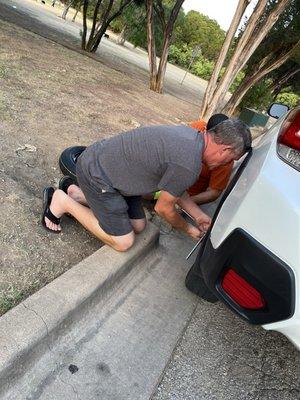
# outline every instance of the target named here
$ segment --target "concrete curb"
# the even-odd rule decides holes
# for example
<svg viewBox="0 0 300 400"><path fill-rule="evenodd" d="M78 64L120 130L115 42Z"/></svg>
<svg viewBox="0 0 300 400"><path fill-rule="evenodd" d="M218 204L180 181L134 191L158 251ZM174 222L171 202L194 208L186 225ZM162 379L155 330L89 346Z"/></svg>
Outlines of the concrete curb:
<svg viewBox="0 0 300 400"><path fill-rule="evenodd" d="M144 257L158 242L159 230L149 221L147 227L143 233L137 236L136 243L128 252L122 253L117 252L107 246L103 247L27 299L0 318L0 388L6 386L19 376L30 366L31 361L43 353L68 327L77 314L85 310L91 303L95 297L104 296L126 275L131 271L136 261Z"/></svg>

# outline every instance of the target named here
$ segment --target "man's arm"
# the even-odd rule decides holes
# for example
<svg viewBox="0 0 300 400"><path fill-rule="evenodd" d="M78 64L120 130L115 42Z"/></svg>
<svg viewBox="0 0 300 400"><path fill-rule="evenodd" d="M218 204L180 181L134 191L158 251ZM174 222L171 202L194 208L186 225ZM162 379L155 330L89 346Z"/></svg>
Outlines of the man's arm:
<svg viewBox="0 0 300 400"><path fill-rule="evenodd" d="M233 162L224 165L216 168L211 171L210 172L208 187L205 191L201 192L200 189L197 194L190 197L196 204L202 204L211 202L217 199L221 194L226 187L229 181L232 171L233 166ZM198 189L197 184L202 176L201 173L197 182L193 185L192 190L192 194ZM203 175L206 176L206 173ZM194 189L195 184L196 186Z"/></svg>
<svg viewBox="0 0 300 400"><path fill-rule="evenodd" d="M197 239L201 237L202 233L200 230L185 221L176 210L175 205L178 200L178 198L165 191L161 191L159 198L155 206L156 213L162 217L168 222L175 228L182 230L192 237Z"/></svg>
<svg viewBox="0 0 300 400"><path fill-rule="evenodd" d="M197 204L193 201L186 192L177 200L177 204L184 210L187 211L197 224L199 228L202 232L206 232L211 222L211 218L200 209Z"/></svg>
<svg viewBox="0 0 300 400"><path fill-rule="evenodd" d="M196 195L190 196L190 199L196 204L203 204L211 202L215 200L219 197L222 192L221 190L216 189L212 189L208 187L207 190Z"/></svg>

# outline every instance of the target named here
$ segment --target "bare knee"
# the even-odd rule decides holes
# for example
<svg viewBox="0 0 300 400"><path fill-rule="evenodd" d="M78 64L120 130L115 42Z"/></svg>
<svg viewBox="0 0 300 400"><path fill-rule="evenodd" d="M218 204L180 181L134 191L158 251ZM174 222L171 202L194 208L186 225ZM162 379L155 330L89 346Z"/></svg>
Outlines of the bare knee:
<svg viewBox="0 0 300 400"><path fill-rule="evenodd" d="M141 233L145 228L146 226L146 222L147 222L145 218L143 219L130 220L133 227L134 232L137 234Z"/></svg>
<svg viewBox="0 0 300 400"><path fill-rule="evenodd" d="M112 247L116 250L120 252L125 252L127 251L133 246L135 237L133 233L130 234L118 237L114 237Z"/></svg>

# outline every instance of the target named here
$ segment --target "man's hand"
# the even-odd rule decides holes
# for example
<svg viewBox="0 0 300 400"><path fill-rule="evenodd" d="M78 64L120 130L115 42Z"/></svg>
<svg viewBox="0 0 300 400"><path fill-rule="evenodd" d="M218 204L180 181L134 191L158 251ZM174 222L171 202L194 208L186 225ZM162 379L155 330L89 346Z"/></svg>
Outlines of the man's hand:
<svg viewBox="0 0 300 400"><path fill-rule="evenodd" d="M197 228L190 224L188 224L188 226L186 230L187 234L193 238L194 239L199 239L205 234L202 232Z"/></svg>
<svg viewBox="0 0 300 400"><path fill-rule="evenodd" d="M197 225L197 226L202 233L202 236L207 231L211 223L211 218L202 211L192 200L186 192L182 197L178 199L177 204L191 215L195 221Z"/></svg>
<svg viewBox="0 0 300 400"><path fill-rule="evenodd" d="M197 226L203 235L203 233L206 233L210 226L211 222L211 218L207 215L203 213L195 219Z"/></svg>

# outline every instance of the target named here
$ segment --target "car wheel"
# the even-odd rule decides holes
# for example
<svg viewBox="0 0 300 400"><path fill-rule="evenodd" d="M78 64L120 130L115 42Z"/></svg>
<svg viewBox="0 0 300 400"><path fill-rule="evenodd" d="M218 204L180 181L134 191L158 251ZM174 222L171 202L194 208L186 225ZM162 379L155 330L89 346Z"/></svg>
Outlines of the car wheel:
<svg viewBox="0 0 300 400"><path fill-rule="evenodd" d="M209 302L214 303L218 301L218 299L210 290L207 286L203 278L199 275L194 272L193 271L193 266L188 273L186 277L185 284L188 289L195 294L205 300Z"/></svg>
<svg viewBox="0 0 300 400"><path fill-rule="evenodd" d="M86 148L86 146L74 146L66 149L62 152L59 158L59 165L61 170L64 175L67 175L74 179L75 182L77 182L76 175L76 163L78 158L81 154Z"/></svg>

